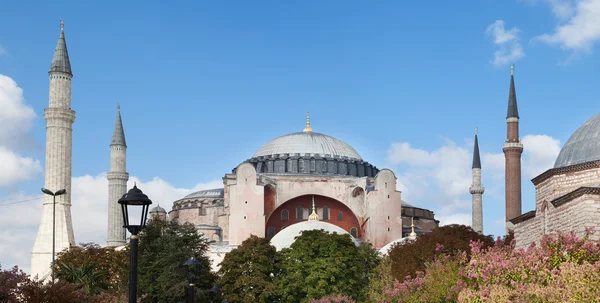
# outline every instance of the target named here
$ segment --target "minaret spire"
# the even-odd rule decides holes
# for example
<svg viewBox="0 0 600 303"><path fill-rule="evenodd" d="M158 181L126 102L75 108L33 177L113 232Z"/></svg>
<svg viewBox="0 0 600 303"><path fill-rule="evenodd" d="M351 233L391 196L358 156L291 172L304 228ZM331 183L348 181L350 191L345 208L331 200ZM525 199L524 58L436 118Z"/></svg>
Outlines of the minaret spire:
<svg viewBox="0 0 600 303"><path fill-rule="evenodd" d="M416 239L417 235L414 229L414 217L411 217L411 233L409 235L410 238L415 239Z"/></svg>
<svg viewBox="0 0 600 303"><path fill-rule="evenodd" d="M510 220L521 215L521 155L523 151L523 146L519 137L519 118L516 93L514 79L514 64L511 69L509 95L506 122L507 120L507 138L503 146L503 151L505 155L505 193L506 223L507 231L513 229Z"/></svg>
<svg viewBox="0 0 600 303"><path fill-rule="evenodd" d="M60 24L61 30L54 54L49 73L55 72L59 72L67 74L71 77L73 76L66 43L64 32L64 23L62 19Z"/></svg>
<svg viewBox="0 0 600 303"><path fill-rule="evenodd" d="M472 227L475 232L483 233L483 224L482 201L482 196L485 190L481 182L481 164L478 140L478 132L476 127L475 132L474 149L473 154L472 177L472 184L469 190L472 196Z"/></svg>
<svg viewBox="0 0 600 303"><path fill-rule="evenodd" d="M310 114L307 110L306 119L306 125L303 131L304 132L313 132L313 129L311 128L310 121Z"/></svg>
<svg viewBox="0 0 600 303"><path fill-rule="evenodd" d="M126 170L126 152L127 148L120 110L120 104L118 104L116 120L110 146L110 170L107 174L108 184L108 214L107 237L107 246L116 246L125 245L126 241L126 234L122 215L121 208L118 204L118 200L127 192L127 183L129 176Z"/></svg>

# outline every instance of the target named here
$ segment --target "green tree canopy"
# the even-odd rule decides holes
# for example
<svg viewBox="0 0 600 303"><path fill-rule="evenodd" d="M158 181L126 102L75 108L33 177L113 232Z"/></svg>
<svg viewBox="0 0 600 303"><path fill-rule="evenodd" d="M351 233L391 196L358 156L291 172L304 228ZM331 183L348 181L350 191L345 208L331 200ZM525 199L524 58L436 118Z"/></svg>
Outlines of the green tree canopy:
<svg viewBox="0 0 600 303"><path fill-rule="evenodd" d="M318 299L327 295L340 294L347 295L360 302L364 301L368 285L368 268L373 267L378 261L378 257L372 248L366 247L360 248L356 247L349 235L345 234L330 233L323 230L310 230L302 232L290 247L282 250L282 272L278 280L278 287L282 302L307 302L311 299Z"/></svg>
<svg viewBox="0 0 600 303"><path fill-rule="evenodd" d="M152 220L139 235L138 288L139 296L146 295L141 302L178 302L184 299L186 294L185 289L188 284L184 269L183 263L193 256L201 263L200 279L196 286L198 302L207 302L209 294L208 290L213 286L216 279L215 275L210 271L210 262L206 254L209 242L193 225L188 223L180 224L175 221L165 222L161 220Z"/></svg>
<svg viewBox="0 0 600 303"><path fill-rule="evenodd" d="M401 282L409 275L414 277L417 271L424 271L427 263L432 262L435 256L443 253L448 256L453 256L463 251L470 255L470 241L479 241L483 242L483 249L494 245L494 239L490 236L485 236L474 231L471 227L463 225L453 224L440 227L435 229L430 233L419 236L416 240L397 244L392 247L388 253L391 263L391 271L393 278Z"/></svg>
<svg viewBox="0 0 600 303"><path fill-rule="evenodd" d="M233 302L247 302L266 303L277 302L276 295L276 288L275 277L280 273L280 255L270 243L268 239L262 238L252 235L239 246L227 254L220 265L218 284L224 296Z"/></svg>

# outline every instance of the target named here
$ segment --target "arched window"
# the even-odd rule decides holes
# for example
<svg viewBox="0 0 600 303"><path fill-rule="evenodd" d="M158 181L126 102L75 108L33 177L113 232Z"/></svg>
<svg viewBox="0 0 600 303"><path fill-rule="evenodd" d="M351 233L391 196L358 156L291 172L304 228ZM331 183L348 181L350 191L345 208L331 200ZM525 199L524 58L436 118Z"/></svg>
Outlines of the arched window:
<svg viewBox="0 0 600 303"><path fill-rule="evenodd" d="M289 218L289 211L287 209L283 209L281 212L281 220L283 221L287 221Z"/></svg>
<svg viewBox="0 0 600 303"><path fill-rule="evenodd" d="M303 209L302 205L298 205L296 209L296 219L299 220L303 220Z"/></svg>
<svg viewBox="0 0 600 303"><path fill-rule="evenodd" d="M342 211L338 211L338 221L342 221L343 219L343 215Z"/></svg>
<svg viewBox="0 0 600 303"><path fill-rule="evenodd" d="M322 214L323 220L329 220L330 218L329 214L329 210L328 206L325 205L322 210L323 212L323 216Z"/></svg>
<svg viewBox="0 0 600 303"><path fill-rule="evenodd" d="M352 237L356 238L357 236L357 229L356 227L352 227L350 230L350 235L351 233Z"/></svg>
<svg viewBox="0 0 600 303"><path fill-rule="evenodd" d="M268 227L267 232L267 236L269 239L273 237L274 237L275 233L275 228L273 226L269 226L271 227Z"/></svg>

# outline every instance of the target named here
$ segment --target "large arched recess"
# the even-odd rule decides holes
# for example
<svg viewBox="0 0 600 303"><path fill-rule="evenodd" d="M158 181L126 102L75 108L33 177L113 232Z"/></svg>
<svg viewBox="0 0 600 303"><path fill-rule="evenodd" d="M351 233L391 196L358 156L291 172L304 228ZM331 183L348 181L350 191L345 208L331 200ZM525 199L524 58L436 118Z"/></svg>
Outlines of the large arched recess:
<svg viewBox="0 0 600 303"><path fill-rule="evenodd" d="M279 232L284 228L293 224L306 221L309 215L312 211L312 199L314 196L315 205L321 221L327 222L339 226L357 238L362 238L359 222L355 214L348 207L338 200L328 197L317 195L305 195L293 198L287 201L275 209L266 222L265 237L270 238ZM302 219L297 219L297 210L300 205L304 209ZM324 218L323 212L326 206L330 216ZM285 214L287 210L287 221Z"/></svg>

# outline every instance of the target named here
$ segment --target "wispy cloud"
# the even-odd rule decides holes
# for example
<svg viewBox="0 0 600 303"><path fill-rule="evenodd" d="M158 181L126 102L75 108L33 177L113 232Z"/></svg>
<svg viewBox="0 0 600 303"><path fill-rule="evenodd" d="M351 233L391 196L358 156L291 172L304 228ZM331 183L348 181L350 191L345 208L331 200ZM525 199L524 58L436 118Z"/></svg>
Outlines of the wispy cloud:
<svg viewBox="0 0 600 303"><path fill-rule="evenodd" d="M496 20L495 22L488 26L485 32L487 36L493 38L492 42L496 45L497 49L494 53L494 58L492 61L493 65L500 66L505 65L509 63L513 63L525 56L523 49L519 41L518 35L520 31L518 28L514 27L509 30L505 29L505 25L503 20Z"/></svg>
<svg viewBox="0 0 600 303"><path fill-rule="evenodd" d="M1 44L0 47L0 56L8 54L7 53L7 52L2 46Z"/></svg>
<svg viewBox="0 0 600 303"><path fill-rule="evenodd" d="M535 41L542 41L549 44L558 45L564 49L570 50L576 52L591 52L594 43L600 40L600 0L545 0L550 6L555 16L559 19L559 23L553 33L540 35L532 39Z"/></svg>

